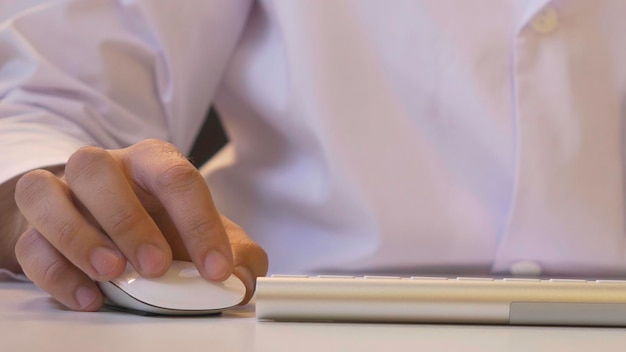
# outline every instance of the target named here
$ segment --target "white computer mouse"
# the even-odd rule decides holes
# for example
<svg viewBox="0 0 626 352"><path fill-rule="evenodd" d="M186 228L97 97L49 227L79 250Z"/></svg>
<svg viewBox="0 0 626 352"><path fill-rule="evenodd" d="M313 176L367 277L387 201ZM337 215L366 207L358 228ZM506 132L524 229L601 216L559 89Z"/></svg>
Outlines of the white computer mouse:
<svg viewBox="0 0 626 352"><path fill-rule="evenodd" d="M136 312L152 314L175 315L194 315L215 314L241 303L245 296L246 288L239 278L233 275L223 282L209 282L202 277L193 263L181 261L173 261L169 270L162 276L158 278L144 278L129 264L123 274L117 279L107 282L97 283L105 296L107 306L120 307Z"/></svg>

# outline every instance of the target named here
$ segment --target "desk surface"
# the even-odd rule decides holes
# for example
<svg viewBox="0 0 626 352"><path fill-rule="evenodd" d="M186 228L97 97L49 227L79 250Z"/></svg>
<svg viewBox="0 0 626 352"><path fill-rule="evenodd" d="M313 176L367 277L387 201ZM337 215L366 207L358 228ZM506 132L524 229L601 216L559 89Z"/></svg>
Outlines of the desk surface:
<svg viewBox="0 0 626 352"><path fill-rule="evenodd" d="M112 351L119 352L132 351L167 352L200 351L381 351L401 350L424 351L550 351L585 352L623 351L626 347L626 329L615 328L545 327L398 324L355 324L258 322L254 316L254 306L249 306L214 317L147 317L115 312L81 313L66 311L43 292L29 283L0 282L0 351L56 351L71 352Z"/></svg>

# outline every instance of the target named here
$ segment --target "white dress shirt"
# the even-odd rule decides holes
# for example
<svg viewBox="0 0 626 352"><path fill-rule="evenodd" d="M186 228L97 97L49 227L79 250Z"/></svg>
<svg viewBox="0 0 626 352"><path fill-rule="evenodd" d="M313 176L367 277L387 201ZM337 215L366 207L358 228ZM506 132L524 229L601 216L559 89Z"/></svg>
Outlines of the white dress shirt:
<svg viewBox="0 0 626 352"><path fill-rule="evenodd" d="M79 147L89 143L117 149L147 138L161 138L189 151L209 104L217 105L231 142L203 169L220 210L239 224L270 253L270 272L403 271L421 273L444 271L582 274L626 274L624 188L626 93L626 1L620 0L257 0L41 0L24 7L0 4L0 71L0 182L33 168L64 162Z"/></svg>

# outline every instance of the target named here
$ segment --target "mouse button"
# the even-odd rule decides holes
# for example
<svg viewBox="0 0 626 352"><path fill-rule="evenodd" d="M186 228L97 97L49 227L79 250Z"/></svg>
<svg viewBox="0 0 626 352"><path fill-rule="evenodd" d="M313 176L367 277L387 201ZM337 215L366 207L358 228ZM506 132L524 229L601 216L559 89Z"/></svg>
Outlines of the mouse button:
<svg viewBox="0 0 626 352"><path fill-rule="evenodd" d="M199 272L196 268L183 268L178 272L178 276L182 278L196 278L201 277L200 273Z"/></svg>
<svg viewBox="0 0 626 352"><path fill-rule="evenodd" d="M174 260L171 264L170 268L165 275L169 278L166 279L182 283L189 280L187 279L202 279L202 277L196 266L191 262L178 261Z"/></svg>
<svg viewBox="0 0 626 352"><path fill-rule="evenodd" d="M191 278L185 278L178 275L167 275L163 277L153 279L141 278L126 286L125 291L136 299L161 308L181 310L205 310L222 309L234 306L241 302L245 295L245 287L238 278L232 276L224 282L208 282L201 277Z"/></svg>
<svg viewBox="0 0 626 352"><path fill-rule="evenodd" d="M242 282L236 276L232 275L228 279L222 282L211 282L201 279L194 282L190 290L186 290L186 298L190 304L197 306L212 304L217 307L224 308L236 305L244 299L245 295L246 289Z"/></svg>
<svg viewBox="0 0 626 352"><path fill-rule="evenodd" d="M241 293L245 295L246 288L242 281L236 276L232 274L229 278L224 281L219 283L226 289L231 292L236 292Z"/></svg>
<svg viewBox="0 0 626 352"><path fill-rule="evenodd" d="M132 288L137 280L141 278L140 274L136 271L134 269L129 263L126 267L125 271L118 277L109 281L114 285L125 291L130 289L131 293L133 290Z"/></svg>
<svg viewBox="0 0 626 352"><path fill-rule="evenodd" d="M135 272L130 272L122 275L114 280L112 281L119 284L124 284L129 285L136 281L137 279L141 277L139 273Z"/></svg>
<svg viewBox="0 0 626 352"><path fill-rule="evenodd" d="M137 279L140 275L133 267L130 263L129 261L126 265L124 272L115 280L122 281L133 281Z"/></svg>
<svg viewBox="0 0 626 352"><path fill-rule="evenodd" d="M222 309L234 306L238 304L244 299L245 295L246 289L242 282L236 276L231 275L228 279L222 282L210 282L203 280L196 281L196 288L188 293L187 298L191 304L199 308L205 305L210 305L216 308Z"/></svg>

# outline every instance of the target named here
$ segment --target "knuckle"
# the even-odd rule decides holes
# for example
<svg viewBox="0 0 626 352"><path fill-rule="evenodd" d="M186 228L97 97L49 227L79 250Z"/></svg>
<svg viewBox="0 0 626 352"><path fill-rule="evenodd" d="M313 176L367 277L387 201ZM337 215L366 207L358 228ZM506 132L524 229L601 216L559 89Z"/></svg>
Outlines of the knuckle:
<svg viewBox="0 0 626 352"><path fill-rule="evenodd" d="M79 220L71 219L70 220L66 220L60 223L57 228L58 228L56 235L56 242L61 250L68 248L72 248L74 243L78 237L80 226Z"/></svg>
<svg viewBox="0 0 626 352"><path fill-rule="evenodd" d="M113 160L108 151L100 147L94 146L87 146L81 148L69 157L65 169L65 177L69 183L73 182L80 178L84 178L91 179L96 177L100 173L102 168Z"/></svg>
<svg viewBox="0 0 626 352"><path fill-rule="evenodd" d="M173 144L169 142L161 140L155 139L147 139L139 142L130 148L139 150L151 154L155 154L166 157L183 157L183 155L177 147Z"/></svg>
<svg viewBox="0 0 626 352"><path fill-rule="evenodd" d="M175 160L172 160L162 167L161 173L160 171L155 179L156 185L159 189L170 190L175 190L184 189L194 183L199 175L197 169L185 159L179 159Z"/></svg>
<svg viewBox="0 0 626 352"><path fill-rule="evenodd" d="M50 185L50 177L56 177L49 172L44 170L33 170L20 177L16 185L15 194L14 193L16 204L21 208L28 207L36 203L44 196L46 187Z"/></svg>
<svg viewBox="0 0 626 352"><path fill-rule="evenodd" d="M30 229L23 233L18 239L16 243L14 251L15 251L16 257L20 263L24 263L26 258L33 253L36 253L35 247L40 239L40 236L37 235L36 230Z"/></svg>
<svg viewBox="0 0 626 352"><path fill-rule="evenodd" d="M242 237L240 238L248 239L248 238L244 229L236 223L231 220L222 214L220 214L220 218L226 231L229 235L229 236L236 237Z"/></svg>
<svg viewBox="0 0 626 352"><path fill-rule="evenodd" d="M47 241L33 227L23 233L18 240L15 247L15 254L25 274L39 285L43 285L44 288L53 286L64 279L64 274L67 269L67 264L60 258L50 260L50 256L40 255L42 246L42 241Z"/></svg>
<svg viewBox="0 0 626 352"><path fill-rule="evenodd" d="M56 285L64 280L67 269L67 265L62 259L56 259L52 261L47 263L38 263L41 267L40 269L42 272L41 276L44 287L50 287Z"/></svg>
<svg viewBox="0 0 626 352"><path fill-rule="evenodd" d="M134 144L131 148L135 147L138 148L147 148L152 149L156 147L158 147L165 144L170 144L170 143L159 139L149 138L150 139L145 139Z"/></svg>
<svg viewBox="0 0 626 352"><path fill-rule="evenodd" d="M231 244L237 253L241 255L258 263L268 263L268 256L266 252L260 245L255 242L251 240L238 239L234 241L231 240Z"/></svg>
<svg viewBox="0 0 626 352"><path fill-rule="evenodd" d="M126 208L122 207L123 208L118 209L111 214L109 218L109 228L112 233L124 233L129 231L138 226L141 220L140 213L131 209Z"/></svg>
<svg viewBox="0 0 626 352"><path fill-rule="evenodd" d="M155 150L155 151L160 152L166 154L174 153L175 154L180 155L180 151L179 150L173 143L167 141L159 140L151 140L153 141L149 141L151 145Z"/></svg>
<svg viewBox="0 0 626 352"><path fill-rule="evenodd" d="M191 224L187 232L187 237L192 241L196 243L201 242L205 242L213 240L212 242L216 242L216 235L219 229L218 227L219 225L214 223L209 220L201 220Z"/></svg>

